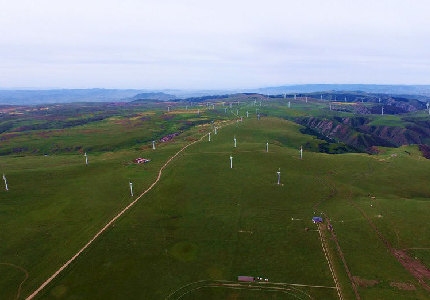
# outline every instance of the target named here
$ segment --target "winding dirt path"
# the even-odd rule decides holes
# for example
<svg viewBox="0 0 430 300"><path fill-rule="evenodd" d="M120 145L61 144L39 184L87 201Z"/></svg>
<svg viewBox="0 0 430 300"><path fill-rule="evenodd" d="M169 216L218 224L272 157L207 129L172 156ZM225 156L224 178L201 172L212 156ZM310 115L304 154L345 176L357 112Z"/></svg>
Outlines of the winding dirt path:
<svg viewBox="0 0 430 300"><path fill-rule="evenodd" d="M19 285L17 292L16 299L19 299L21 292L22 286L27 279L28 279L29 275L28 271L22 267L11 263L5 263L1 262L0 265L4 265L12 267L21 271L25 274L25 278L23 280Z"/></svg>
<svg viewBox="0 0 430 300"><path fill-rule="evenodd" d="M186 145L182 148L166 161L166 162L160 169L157 177L155 181L141 194L133 201L114 217L101 229L74 255L62 266L44 282L31 294L25 300L31 300L53 280L66 268L75 260L105 231L120 217L128 210L133 206L147 193L158 183L161 177L163 171L169 164L172 160L176 158L179 154L192 145L200 141L208 135L208 132L198 139ZM225 125L225 126L230 125L231 122Z"/></svg>

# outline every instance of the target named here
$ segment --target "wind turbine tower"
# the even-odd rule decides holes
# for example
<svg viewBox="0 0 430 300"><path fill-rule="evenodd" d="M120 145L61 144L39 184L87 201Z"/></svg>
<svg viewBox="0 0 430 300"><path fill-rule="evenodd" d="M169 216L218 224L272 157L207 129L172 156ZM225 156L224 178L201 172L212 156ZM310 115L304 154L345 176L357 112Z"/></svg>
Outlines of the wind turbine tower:
<svg viewBox="0 0 430 300"><path fill-rule="evenodd" d="M230 154L230 164L232 170L233 167L233 158Z"/></svg>
<svg viewBox="0 0 430 300"><path fill-rule="evenodd" d="M234 146L236 149L237 145L237 141L235 135L234 137Z"/></svg>
<svg viewBox="0 0 430 300"><path fill-rule="evenodd" d="M88 164L88 159L86 151L84 154L85 158L85 162L87 166Z"/></svg>
<svg viewBox="0 0 430 300"><path fill-rule="evenodd" d="M247 110L246 115L248 119L249 116L249 112Z"/></svg>
<svg viewBox="0 0 430 300"><path fill-rule="evenodd" d="M211 135L210 131L208 135L209 139L209 142L211 142Z"/></svg>
<svg viewBox="0 0 430 300"><path fill-rule="evenodd" d="M288 108L292 107L291 106L291 102L289 100L288 104Z"/></svg>
<svg viewBox="0 0 430 300"><path fill-rule="evenodd" d="M303 153L303 148L301 145L300 152L300 158L302 161Z"/></svg>
<svg viewBox="0 0 430 300"><path fill-rule="evenodd" d="M155 150L155 140L153 140L152 147L153 150Z"/></svg>
<svg viewBox="0 0 430 300"><path fill-rule="evenodd" d="M280 167L278 171L277 170L278 179L277 183L279 186L280 182Z"/></svg>
<svg viewBox="0 0 430 300"><path fill-rule="evenodd" d="M269 146L268 142L266 142L266 152L268 152L268 146Z"/></svg>
<svg viewBox="0 0 430 300"><path fill-rule="evenodd" d="M5 185L5 190L8 191L8 187L7 180L5 174L3 174L3 178Z"/></svg>
<svg viewBox="0 0 430 300"><path fill-rule="evenodd" d="M131 181L129 181L130 190L131 196L132 198L133 196L133 186Z"/></svg>

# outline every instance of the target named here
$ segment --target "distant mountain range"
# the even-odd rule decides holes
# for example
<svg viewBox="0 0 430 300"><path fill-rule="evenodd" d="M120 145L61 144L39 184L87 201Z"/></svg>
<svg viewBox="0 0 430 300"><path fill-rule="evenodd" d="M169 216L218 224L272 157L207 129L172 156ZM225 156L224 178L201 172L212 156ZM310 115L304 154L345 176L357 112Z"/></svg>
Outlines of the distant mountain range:
<svg viewBox="0 0 430 300"><path fill-rule="evenodd" d="M39 90L0 90L0 104L13 105L36 104L68 103L71 102L126 102L138 100L159 100L166 101L181 98L198 97L212 95L243 93L280 94L287 93L304 93L334 91L359 91L373 93L400 95L417 95L430 96L430 85L382 85L360 84L305 84L301 85L290 85L249 89L213 90L179 90L175 89L155 90L133 89L61 89Z"/></svg>

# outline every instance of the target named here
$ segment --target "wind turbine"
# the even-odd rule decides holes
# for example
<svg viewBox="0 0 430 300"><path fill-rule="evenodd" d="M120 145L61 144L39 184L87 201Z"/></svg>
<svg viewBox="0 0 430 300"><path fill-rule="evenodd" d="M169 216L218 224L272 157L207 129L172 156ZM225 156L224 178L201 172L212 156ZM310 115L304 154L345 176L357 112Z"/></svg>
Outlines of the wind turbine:
<svg viewBox="0 0 430 300"><path fill-rule="evenodd" d="M130 180L129 183L130 189L131 197L133 197L133 188L132 183Z"/></svg>
<svg viewBox="0 0 430 300"><path fill-rule="evenodd" d="M8 191L8 187L7 180L5 174L3 174L3 178L5 185L5 190Z"/></svg>
<svg viewBox="0 0 430 300"><path fill-rule="evenodd" d="M288 104L288 108L292 107L291 106L291 102L289 100Z"/></svg>
<svg viewBox="0 0 430 300"><path fill-rule="evenodd" d="M249 115L248 111L247 110L246 115L248 119Z"/></svg>
<svg viewBox="0 0 430 300"><path fill-rule="evenodd" d="M209 142L211 142L211 135L210 131L208 135L209 139Z"/></svg>
<svg viewBox="0 0 430 300"><path fill-rule="evenodd" d="M308 102L308 97L306 95L305 100L307 104Z"/></svg>
<svg viewBox="0 0 430 300"><path fill-rule="evenodd" d="M268 152L268 148L269 146L268 142L266 142L266 152Z"/></svg>
<svg viewBox="0 0 430 300"><path fill-rule="evenodd" d="M85 158L85 162L87 166L88 164L88 159L86 151L84 154Z"/></svg>
<svg viewBox="0 0 430 300"><path fill-rule="evenodd" d="M153 150L157 149L155 147L155 140L153 140L152 147Z"/></svg>
<svg viewBox="0 0 430 300"><path fill-rule="evenodd" d="M300 158L302 161L303 153L303 149L301 145L300 152Z"/></svg>
<svg viewBox="0 0 430 300"><path fill-rule="evenodd" d="M382 107L381 111L381 115L384 115L384 107Z"/></svg>
<svg viewBox="0 0 430 300"><path fill-rule="evenodd" d="M230 164L232 170L233 167L233 158L230 154Z"/></svg>
<svg viewBox="0 0 430 300"><path fill-rule="evenodd" d="M235 135L234 137L234 146L236 149L237 145L237 141Z"/></svg>
<svg viewBox="0 0 430 300"><path fill-rule="evenodd" d="M294 100L296 100L296 93L294 96Z"/></svg>
<svg viewBox="0 0 430 300"><path fill-rule="evenodd" d="M280 182L280 167L278 171L277 170L278 179L277 183L279 186Z"/></svg>

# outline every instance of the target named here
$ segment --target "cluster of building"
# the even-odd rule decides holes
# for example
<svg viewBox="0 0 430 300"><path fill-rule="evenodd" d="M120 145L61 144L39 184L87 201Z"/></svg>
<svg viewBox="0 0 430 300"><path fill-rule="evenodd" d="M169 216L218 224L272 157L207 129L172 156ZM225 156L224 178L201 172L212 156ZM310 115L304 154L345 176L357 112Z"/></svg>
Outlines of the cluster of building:
<svg viewBox="0 0 430 300"><path fill-rule="evenodd" d="M150 159L142 158L136 158L134 161L134 163L139 164L146 163L151 161Z"/></svg>

